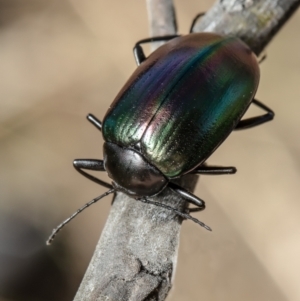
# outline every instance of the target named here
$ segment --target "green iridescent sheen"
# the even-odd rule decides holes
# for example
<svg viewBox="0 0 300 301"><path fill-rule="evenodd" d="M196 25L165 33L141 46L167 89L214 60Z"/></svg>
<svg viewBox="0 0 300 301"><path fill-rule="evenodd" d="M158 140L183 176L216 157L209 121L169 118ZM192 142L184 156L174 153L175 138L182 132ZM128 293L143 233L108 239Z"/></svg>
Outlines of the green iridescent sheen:
<svg viewBox="0 0 300 301"><path fill-rule="evenodd" d="M248 107L256 92L259 80L259 68L255 57L247 46L237 38L231 37L224 37L208 33L200 33L175 39L161 47L156 51L137 69L116 98L105 118L103 125L103 133L105 140L129 147L140 142L141 152L149 162L155 166L165 175L170 178L182 175L205 161L211 154L226 138L234 128Z"/></svg>

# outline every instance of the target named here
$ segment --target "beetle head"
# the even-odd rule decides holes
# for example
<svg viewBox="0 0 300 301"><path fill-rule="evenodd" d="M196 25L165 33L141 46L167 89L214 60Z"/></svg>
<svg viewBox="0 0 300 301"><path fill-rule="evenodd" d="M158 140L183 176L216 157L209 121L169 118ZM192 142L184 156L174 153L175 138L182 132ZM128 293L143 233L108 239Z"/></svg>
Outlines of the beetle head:
<svg viewBox="0 0 300 301"><path fill-rule="evenodd" d="M168 182L168 179L156 168L147 161L137 150L121 147L113 143L105 142L104 145L104 165L109 177L113 180L113 184L116 190L124 192L130 196L137 198L147 196L151 196L157 194L164 189Z"/></svg>

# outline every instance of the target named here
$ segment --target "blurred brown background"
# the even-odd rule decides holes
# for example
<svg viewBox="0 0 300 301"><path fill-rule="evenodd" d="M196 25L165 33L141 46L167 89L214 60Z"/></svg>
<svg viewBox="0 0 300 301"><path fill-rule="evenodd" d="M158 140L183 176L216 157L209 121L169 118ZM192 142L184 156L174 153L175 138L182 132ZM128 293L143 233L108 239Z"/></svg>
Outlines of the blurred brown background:
<svg viewBox="0 0 300 301"><path fill-rule="evenodd" d="M47 248L44 243L53 228L76 209L105 190L76 173L72 166L73 158L102 158L102 136L84 119L87 113L93 113L101 119L115 96L135 67L132 50L135 41L149 36L145 1L61 0L0 0L0 82L1 88L0 123L0 300L71 300L88 264L109 211L110 200L106 199L81 215L60 233L53 245ZM225 177L202 177L195 193L207 202L207 211L195 215L212 227L214 232L208 233L191 222L183 222L178 266L170 301L191 300L233 301L238 300L270 300L275 301L300 300L300 117L300 48L299 37L300 15L298 11L284 27L267 49L268 58L261 66L261 82L257 97L276 111L276 121L251 130L233 133L208 161L214 164L238 166L238 175ZM214 1L175 1L180 33L187 33L192 19L197 13L208 9ZM248 116L260 112L253 109Z"/></svg>

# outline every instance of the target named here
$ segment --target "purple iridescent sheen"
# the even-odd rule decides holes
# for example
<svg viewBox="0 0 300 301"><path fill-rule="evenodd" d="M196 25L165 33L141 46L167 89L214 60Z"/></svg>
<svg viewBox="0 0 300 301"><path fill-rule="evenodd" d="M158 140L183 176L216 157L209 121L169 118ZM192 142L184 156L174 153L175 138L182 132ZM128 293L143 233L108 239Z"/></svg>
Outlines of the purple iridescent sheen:
<svg viewBox="0 0 300 301"><path fill-rule="evenodd" d="M139 143L142 155L166 176L170 178L179 176L186 173L205 161L210 155L226 138L234 128L243 115L253 99L259 83L259 69L256 58L250 49L240 40L234 37L224 37L210 33L197 33L174 39L164 45L150 55L136 70L117 96L106 115L103 124L103 136L106 141L115 143L125 147L133 147Z"/></svg>

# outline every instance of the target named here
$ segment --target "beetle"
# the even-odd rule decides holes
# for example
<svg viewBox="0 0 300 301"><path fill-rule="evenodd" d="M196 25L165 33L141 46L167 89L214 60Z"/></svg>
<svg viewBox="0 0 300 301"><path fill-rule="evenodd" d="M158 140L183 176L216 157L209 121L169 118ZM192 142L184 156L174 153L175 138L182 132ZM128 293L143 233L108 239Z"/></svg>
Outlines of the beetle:
<svg viewBox="0 0 300 301"><path fill-rule="evenodd" d="M136 43L133 50L137 68L113 101L102 122L90 113L87 118L102 133L104 140L103 151L104 159L76 159L73 164L76 170L89 179L109 189L108 191L86 204L56 228L48 240L49 245L59 230L84 209L109 194L117 191L121 191L138 200L168 209L185 218L190 219L211 231L207 225L189 215L161 203L150 201L148 198L158 194L168 187L178 193L188 202L196 206L190 211L199 211L205 208L204 201L171 181L188 173L219 175L236 173L236 167L209 166L204 163L233 130L240 130L254 127L273 119L275 113L264 104L254 98L259 82L259 66L256 57L249 47L237 37L220 35L213 33L191 33L185 36L174 35L144 39ZM251 103L266 111L263 115L241 120ZM141 45L155 41L167 42L147 57ZM107 183L86 172L85 170L106 171L112 180L112 184Z"/></svg>

